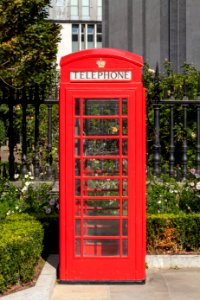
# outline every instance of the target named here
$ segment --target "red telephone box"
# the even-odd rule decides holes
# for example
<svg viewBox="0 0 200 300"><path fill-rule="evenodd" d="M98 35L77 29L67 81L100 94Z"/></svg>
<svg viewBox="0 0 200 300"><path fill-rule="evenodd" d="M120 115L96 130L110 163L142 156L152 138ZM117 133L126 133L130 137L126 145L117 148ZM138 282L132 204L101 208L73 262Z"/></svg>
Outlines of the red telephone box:
<svg viewBox="0 0 200 300"><path fill-rule="evenodd" d="M60 282L134 282L143 283L145 279L145 139L145 94L141 79L142 58L134 54L120 50L106 48L108 49L95 49L82 51L63 57L61 61L60 104Z"/></svg>

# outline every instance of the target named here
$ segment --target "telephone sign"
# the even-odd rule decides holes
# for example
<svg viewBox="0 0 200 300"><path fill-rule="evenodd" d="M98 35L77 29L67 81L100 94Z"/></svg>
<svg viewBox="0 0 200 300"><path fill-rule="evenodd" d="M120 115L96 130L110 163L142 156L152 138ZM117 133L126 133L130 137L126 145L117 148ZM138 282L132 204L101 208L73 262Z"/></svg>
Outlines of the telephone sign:
<svg viewBox="0 0 200 300"><path fill-rule="evenodd" d="M86 50L71 54L61 58L60 100L60 239L60 282L110 282L143 283L145 279L145 140L145 93L142 83L142 58L134 54L121 50L107 48Z"/></svg>

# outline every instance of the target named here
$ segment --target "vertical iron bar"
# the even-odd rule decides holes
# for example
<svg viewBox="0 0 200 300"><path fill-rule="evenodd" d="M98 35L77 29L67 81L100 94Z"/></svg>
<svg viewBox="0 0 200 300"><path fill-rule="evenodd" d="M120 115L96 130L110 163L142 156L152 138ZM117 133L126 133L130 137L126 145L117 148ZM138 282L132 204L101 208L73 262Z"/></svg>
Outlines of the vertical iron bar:
<svg viewBox="0 0 200 300"><path fill-rule="evenodd" d="M50 179L52 178L52 104L49 104L47 105L48 109L48 136L47 153L47 168L46 170L47 174L47 178Z"/></svg>
<svg viewBox="0 0 200 300"><path fill-rule="evenodd" d="M27 141L26 118L27 105L28 104L24 103L22 105L22 173L24 176L27 172Z"/></svg>
<svg viewBox="0 0 200 300"><path fill-rule="evenodd" d="M169 174L170 176L174 176L174 164L175 160L174 151L175 148L174 143L174 104L171 104L170 107L170 145L169 150L170 148L169 163Z"/></svg>
<svg viewBox="0 0 200 300"><path fill-rule="evenodd" d="M39 178L40 173L39 162L39 141L38 143L39 137L39 104L40 103L36 102L35 107L35 147L34 164L34 176L36 179Z"/></svg>
<svg viewBox="0 0 200 300"><path fill-rule="evenodd" d="M183 118L184 116L183 124L184 128L183 129L183 145L182 149L183 147L182 164L182 169L183 179L185 179L187 175L187 109L188 105L184 104L186 105L183 105L183 111L184 115Z"/></svg>
<svg viewBox="0 0 200 300"><path fill-rule="evenodd" d="M159 74L159 70L158 65L157 63L155 77L154 81L155 79L154 85L155 83L155 97L153 106L154 108L154 119L155 133L154 150L153 160L154 164L154 172L157 177L160 177L161 173L160 162L161 164L161 157L160 152L161 148L160 143L160 89Z"/></svg>
<svg viewBox="0 0 200 300"><path fill-rule="evenodd" d="M154 104L154 117L155 131L155 135L154 152L153 160L154 162L154 172L157 177L160 177L161 173L161 170L160 165L161 161L160 148L161 150L160 141L160 105L158 104Z"/></svg>
<svg viewBox="0 0 200 300"><path fill-rule="evenodd" d="M196 155L197 169L196 171L199 176L200 174L200 104L198 104L197 107L197 151ZM200 76L198 79L198 87L197 100L200 100Z"/></svg>
<svg viewBox="0 0 200 300"><path fill-rule="evenodd" d="M197 107L197 147L196 145L197 149L196 158L197 164L197 168L196 172L199 176L200 174L200 104L198 104Z"/></svg>
<svg viewBox="0 0 200 300"><path fill-rule="evenodd" d="M9 102L9 127L8 131L9 141L9 176L12 181L14 178L14 171L15 173L14 166L15 159L14 154L14 145L15 147L14 138L13 122L14 120L13 114L13 110L14 104L13 106L12 99L10 104Z"/></svg>

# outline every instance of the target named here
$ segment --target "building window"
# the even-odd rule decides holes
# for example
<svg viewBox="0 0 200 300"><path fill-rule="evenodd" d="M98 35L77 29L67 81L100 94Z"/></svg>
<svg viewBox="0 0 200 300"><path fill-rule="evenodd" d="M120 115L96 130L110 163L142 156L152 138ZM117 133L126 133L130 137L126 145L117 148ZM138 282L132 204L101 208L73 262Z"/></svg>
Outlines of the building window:
<svg viewBox="0 0 200 300"><path fill-rule="evenodd" d="M72 52L75 52L79 50L79 24L73 24L72 27Z"/></svg>
<svg viewBox="0 0 200 300"><path fill-rule="evenodd" d="M65 5L65 0L56 0L55 6L62 7Z"/></svg>
<svg viewBox="0 0 200 300"><path fill-rule="evenodd" d="M90 0L82 0L82 17L89 17L90 15Z"/></svg>
<svg viewBox="0 0 200 300"><path fill-rule="evenodd" d="M97 0L97 18L98 20L102 20L102 0Z"/></svg>
<svg viewBox="0 0 200 300"><path fill-rule="evenodd" d="M102 46L102 25L98 23L93 24L89 23L90 24L72 24L72 52L75 52L79 50L94 48L101 48Z"/></svg>
<svg viewBox="0 0 200 300"><path fill-rule="evenodd" d="M102 46L102 24L97 24L97 48L101 48Z"/></svg>
<svg viewBox="0 0 200 300"><path fill-rule="evenodd" d="M78 6L78 0L71 0L71 16L74 17L78 17L78 11L79 13Z"/></svg>

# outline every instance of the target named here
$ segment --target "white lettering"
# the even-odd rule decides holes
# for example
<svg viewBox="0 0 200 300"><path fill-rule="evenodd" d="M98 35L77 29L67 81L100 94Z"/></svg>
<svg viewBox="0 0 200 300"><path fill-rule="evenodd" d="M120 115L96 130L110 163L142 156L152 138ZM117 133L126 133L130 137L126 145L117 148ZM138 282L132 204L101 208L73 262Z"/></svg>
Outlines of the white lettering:
<svg viewBox="0 0 200 300"><path fill-rule="evenodd" d="M75 81L97 81L101 80L110 81L128 81L132 79L132 72L130 71L71 71L70 74L70 80Z"/></svg>

